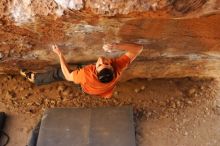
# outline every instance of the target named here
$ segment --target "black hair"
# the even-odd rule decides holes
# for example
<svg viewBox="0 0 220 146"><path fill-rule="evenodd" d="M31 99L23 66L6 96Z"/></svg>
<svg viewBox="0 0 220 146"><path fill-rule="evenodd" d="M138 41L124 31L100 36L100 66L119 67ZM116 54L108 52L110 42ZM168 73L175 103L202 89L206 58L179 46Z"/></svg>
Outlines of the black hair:
<svg viewBox="0 0 220 146"><path fill-rule="evenodd" d="M103 83L107 83L113 80L114 76L114 73L111 69L105 68L103 69L97 74L99 81Z"/></svg>

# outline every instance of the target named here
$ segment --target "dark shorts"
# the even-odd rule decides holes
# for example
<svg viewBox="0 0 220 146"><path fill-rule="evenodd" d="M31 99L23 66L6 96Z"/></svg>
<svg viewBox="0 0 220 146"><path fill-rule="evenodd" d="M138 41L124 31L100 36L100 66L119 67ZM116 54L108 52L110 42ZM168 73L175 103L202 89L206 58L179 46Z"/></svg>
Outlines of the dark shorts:
<svg viewBox="0 0 220 146"><path fill-rule="evenodd" d="M58 81L62 81L66 79L65 78L62 72L61 68L54 68L56 69L52 69L44 73L39 73L35 74L35 82L33 82L37 85L43 85Z"/></svg>

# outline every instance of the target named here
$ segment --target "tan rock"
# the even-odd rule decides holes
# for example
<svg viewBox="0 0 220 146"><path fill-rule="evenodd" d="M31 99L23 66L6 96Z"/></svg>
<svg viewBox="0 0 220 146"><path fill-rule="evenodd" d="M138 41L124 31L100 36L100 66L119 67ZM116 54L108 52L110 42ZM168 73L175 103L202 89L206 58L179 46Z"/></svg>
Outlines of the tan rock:
<svg viewBox="0 0 220 146"><path fill-rule="evenodd" d="M4 56L3 52L0 52L0 61Z"/></svg>
<svg viewBox="0 0 220 146"><path fill-rule="evenodd" d="M139 93L140 91L140 89L136 89L138 88L134 89L135 94L136 93Z"/></svg>
<svg viewBox="0 0 220 146"><path fill-rule="evenodd" d="M143 85L141 88L141 90L145 90L146 87Z"/></svg>
<svg viewBox="0 0 220 146"><path fill-rule="evenodd" d="M120 92L116 91L114 93L115 96L118 96L120 94L118 93Z"/></svg>
<svg viewBox="0 0 220 146"><path fill-rule="evenodd" d="M7 91L6 94L6 98L11 99L15 98L16 97L16 93L13 91Z"/></svg>
<svg viewBox="0 0 220 146"><path fill-rule="evenodd" d="M188 92L188 93L191 97L196 91L196 89L195 88L191 88Z"/></svg>
<svg viewBox="0 0 220 146"><path fill-rule="evenodd" d="M57 89L59 92L62 92L67 88L63 85L59 85Z"/></svg>
<svg viewBox="0 0 220 146"><path fill-rule="evenodd" d="M63 91L62 94L64 96L68 96L72 93L70 89L67 89Z"/></svg>

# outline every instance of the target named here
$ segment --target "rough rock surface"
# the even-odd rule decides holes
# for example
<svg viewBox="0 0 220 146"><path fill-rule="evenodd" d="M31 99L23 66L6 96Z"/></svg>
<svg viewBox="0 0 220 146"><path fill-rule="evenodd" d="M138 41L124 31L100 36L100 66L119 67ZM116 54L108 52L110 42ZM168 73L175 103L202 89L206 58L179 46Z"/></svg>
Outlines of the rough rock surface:
<svg viewBox="0 0 220 146"><path fill-rule="evenodd" d="M50 46L55 43L61 48L69 64L95 62L100 55L111 57L116 57L122 54L120 51L113 54L106 54L101 48L104 43L121 42L126 42L142 44L145 50L142 53L129 68L126 72L124 78L127 79L139 77L144 78L185 77L189 76L204 77L219 77L220 55L219 43L220 17L218 13L220 3L219 0L191 0L183 1L177 0L173 1L157 0L142 1L138 0L133 1L119 0L121 1L106 0L102 1L90 0L86 1L78 0L51 0L47 1L15 0L2 0L0 4L1 17L0 24L0 73L16 73L21 68L25 68L35 70L45 70L49 66L58 64L58 60L55 55L51 50ZM157 3L161 9L167 7L166 11L172 15L160 17L161 11L156 11ZM145 10L155 10L154 14L146 15L140 12ZM90 12L93 11L97 14L110 16L117 15L117 17L101 17ZM140 13L131 15L118 16L120 14L127 14L135 11ZM204 14L209 14L202 17L198 17Z"/></svg>
<svg viewBox="0 0 220 146"><path fill-rule="evenodd" d="M142 44L145 48L140 55L131 65L125 73L124 77L128 79L137 77L146 78L181 77L193 76L202 77L219 77L220 55L219 43L220 39L220 34L218 30L220 30L220 15L214 15L191 19L150 19L145 17L131 18L101 18L90 15L84 15L84 13L73 13L61 18L50 17L38 19L34 22L27 24L17 26L9 22L5 22L0 29L0 50L1 54L0 73L18 73L19 68L24 68L36 70L43 70L50 65L58 65L58 59L52 51L50 46L53 42L59 46L70 64L94 62L100 56L115 57L124 52L118 52L111 54L105 53L102 49L103 43L120 42L126 42Z"/></svg>
<svg viewBox="0 0 220 146"><path fill-rule="evenodd" d="M91 8L94 13L95 11L95 13L107 16L114 16L118 14L128 14L132 12L144 12L152 10L155 11L158 9L161 9L167 7L173 1L161 0L131 0L133 1L125 0L105 0L101 1L97 0L90 0L87 2L87 6Z"/></svg>
<svg viewBox="0 0 220 146"><path fill-rule="evenodd" d="M5 18L10 19L18 23L18 24L23 23L27 23L35 20L35 16L42 16L53 15L60 16L64 15L65 11L86 10L84 11L91 10L95 14L105 16L109 16L124 15L132 13L139 13L154 12L158 14L157 16L164 16L164 14L160 12L163 11L171 17L181 17L190 16L188 17L199 16L219 12L220 4L219 0L184 0L186 1L178 0L132 0L134 1L126 0L85 0L87 1L79 0L50 0L46 1L42 0L33 1L29 0L2 0L0 3L0 18ZM155 17L156 15L152 16Z"/></svg>

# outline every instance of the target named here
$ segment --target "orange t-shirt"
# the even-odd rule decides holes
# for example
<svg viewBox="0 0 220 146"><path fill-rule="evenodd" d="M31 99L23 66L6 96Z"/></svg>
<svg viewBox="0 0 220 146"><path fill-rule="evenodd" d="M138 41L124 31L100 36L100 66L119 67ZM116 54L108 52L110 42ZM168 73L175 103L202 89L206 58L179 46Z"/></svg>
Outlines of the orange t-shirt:
<svg viewBox="0 0 220 146"><path fill-rule="evenodd" d="M127 68L127 67L130 63L130 59L127 55L123 55L117 58L111 59L111 64L113 67L115 72L115 76L113 80L111 82L107 83L103 83L98 80L96 72L96 68L95 65L88 65L79 70L75 70L73 73L73 79L74 83L79 84L81 84L81 86L84 92L85 92L92 95L98 95L102 97L111 97L114 88L117 82L120 78L121 74L123 71L123 70Z"/></svg>

